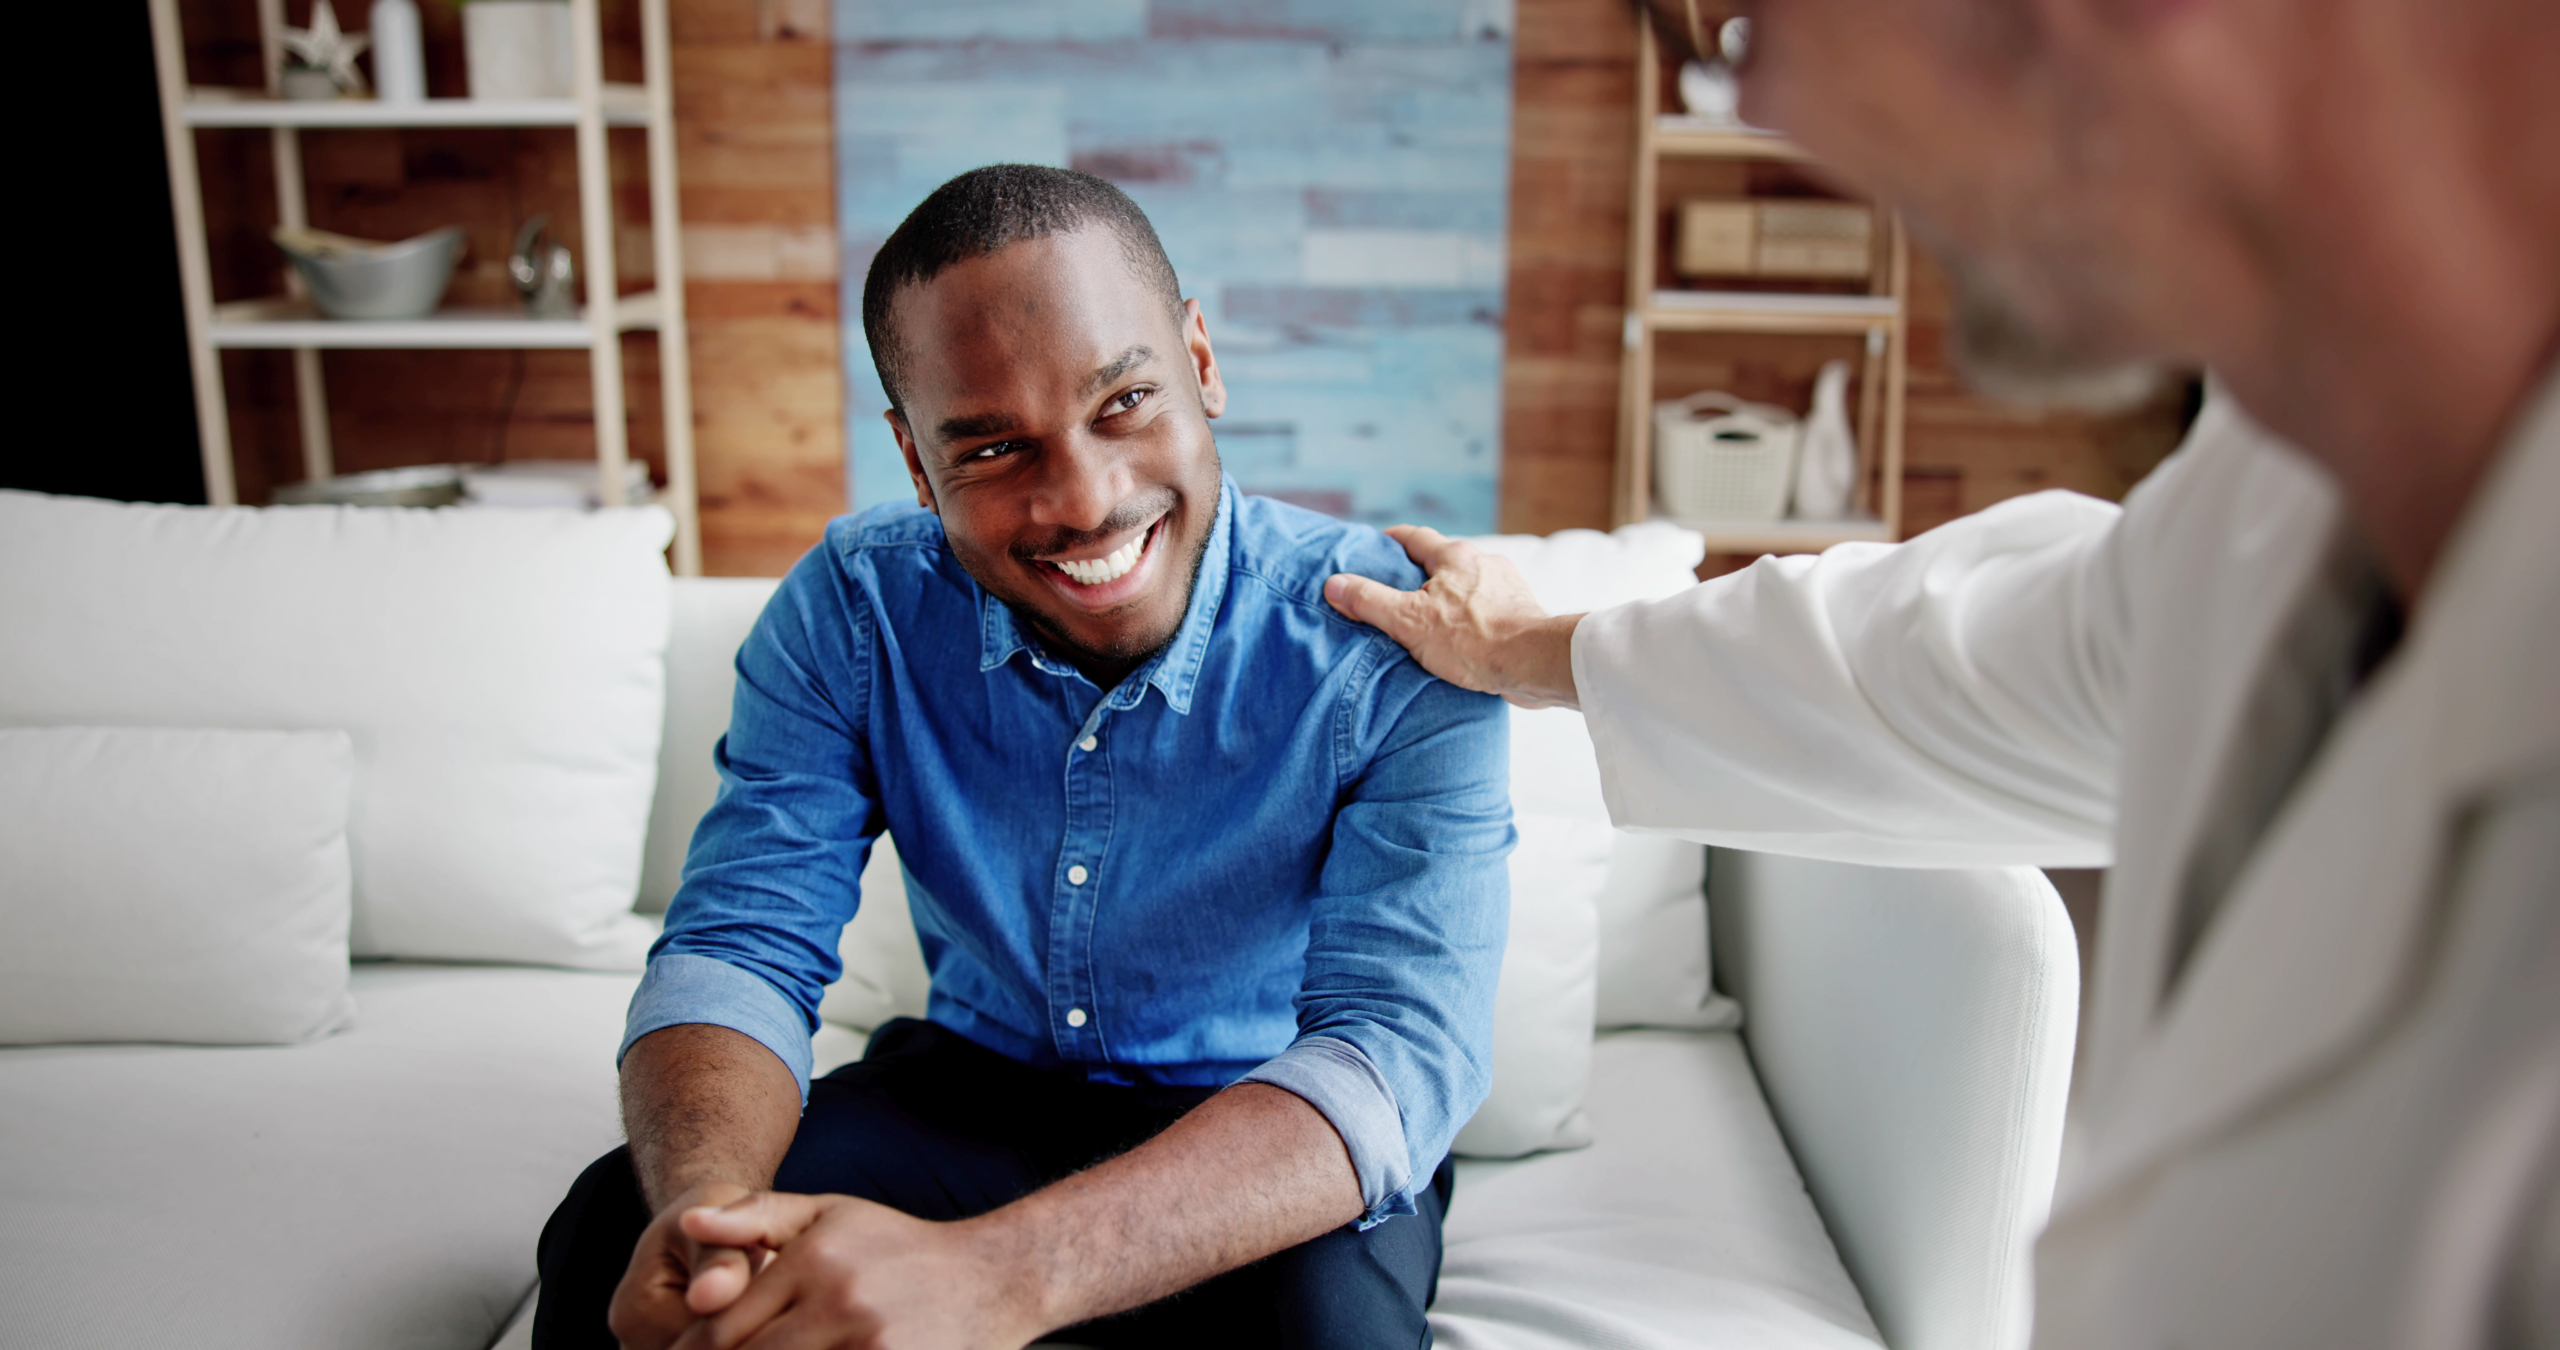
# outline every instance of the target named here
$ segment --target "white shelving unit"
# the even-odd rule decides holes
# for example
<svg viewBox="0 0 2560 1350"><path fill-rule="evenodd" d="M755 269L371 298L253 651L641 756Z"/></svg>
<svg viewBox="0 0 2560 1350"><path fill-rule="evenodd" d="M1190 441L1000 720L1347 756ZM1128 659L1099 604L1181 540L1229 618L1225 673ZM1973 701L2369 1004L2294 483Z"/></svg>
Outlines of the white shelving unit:
<svg viewBox="0 0 2560 1350"><path fill-rule="evenodd" d="M1812 552L1843 542L1897 539L1901 513L1909 276L1908 247L1898 220L1888 217L1868 294L1661 288L1655 277L1661 226L1660 163L1665 157L1807 162L1811 156L1780 135L1661 112L1661 57L1650 24L1640 19L1636 107L1637 137L1630 219L1628 287L1621 369L1621 406L1614 480L1613 523L1640 521L1653 514L1652 427L1657 336L1669 332L1865 338L1856 433L1861 465L1857 517L1845 520L1679 521L1707 535L1707 549L1715 553ZM1872 491L1864 480L1869 469L1876 475Z"/></svg>
<svg viewBox="0 0 2560 1350"><path fill-rule="evenodd" d="M571 0L576 96L557 100L434 99L412 104L286 101L276 96L282 65L283 0L257 0L267 87L263 90L196 88L188 83L177 0L149 0L207 495L218 506L238 500L218 351L227 348L292 350L305 475L329 477L334 463L319 353L325 349L587 349L593 383L600 496L621 505L629 451L620 339L625 332L655 331L661 344L660 378L668 481L660 498L676 515L675 570L684 576L701 573L689 366L676 183L667 0L641 0L644 80L638 85L605 83L597 0ZM576 137L584 312L575 318L536 318L518 311L450 309L413 321L350 321L322 318L302 297L298 277L280 267L280 294L226 303L215 302L194 140L199 129L266 130L274 148L280 224L297 228L308 224L300 140L303 131L413 127L570 128ZM606 133L611 126L646 129L656 291L616 296L615 242Z"/></svg>

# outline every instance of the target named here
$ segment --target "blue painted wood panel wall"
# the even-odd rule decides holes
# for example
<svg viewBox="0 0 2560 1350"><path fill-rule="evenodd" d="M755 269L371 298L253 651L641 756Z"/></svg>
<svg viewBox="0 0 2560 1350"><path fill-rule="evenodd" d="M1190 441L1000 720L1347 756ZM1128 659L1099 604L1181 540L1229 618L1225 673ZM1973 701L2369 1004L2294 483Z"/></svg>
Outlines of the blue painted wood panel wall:
<svg viewBox="0 0 2560 1350"><path fill-rule="evenodd" d="M953 174L990 162L1031 162L1085 169L1123 186L1155 222L1188 295L1201 298L1232 394L1228 415L1214 425L1227 468L1243 487L1378 524L1408 519L1470 534L1493 529L1497 477L1512 31L1510 0L835 0L836 145L848 372L849 488L858 506L909 496L904 466L880 414L886 405L860 331L859 294L873 252L918 200Z"/></svg>

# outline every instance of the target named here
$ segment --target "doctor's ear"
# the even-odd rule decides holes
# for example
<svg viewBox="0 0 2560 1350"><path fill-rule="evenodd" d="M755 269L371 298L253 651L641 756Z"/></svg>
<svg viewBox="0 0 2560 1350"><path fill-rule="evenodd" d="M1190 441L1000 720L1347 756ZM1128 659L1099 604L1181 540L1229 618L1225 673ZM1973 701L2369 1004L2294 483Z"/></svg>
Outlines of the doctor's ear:
<svg viewBox="0 0 2560 1350"><path fill-rule="evenodd" d="M918 504L927 511L939 514L930 482L922 467L920 457L910 428L899 409L891 408L882 414L892 429L916 491Z"/></svg>

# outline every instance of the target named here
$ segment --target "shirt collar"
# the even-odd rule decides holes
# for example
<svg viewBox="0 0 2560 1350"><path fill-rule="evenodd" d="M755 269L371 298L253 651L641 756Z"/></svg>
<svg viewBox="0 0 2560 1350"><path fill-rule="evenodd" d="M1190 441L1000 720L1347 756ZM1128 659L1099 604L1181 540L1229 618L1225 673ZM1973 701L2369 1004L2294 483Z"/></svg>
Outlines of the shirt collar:
<svg viewBox="0 0 2560 1350"><path fill-rule="evenodd" d="M1216 515L1182 624L1169 644L1111 692L1108 701L1116 708L1134 707L1149 686L1158 689L1174 712L1188 714L1228 584L1237 488L1222 474ZM1080 674L1072 666L1045 653L1019 625L1009 606L980 586L981 672L992 671L1018 653L1026 653L1037 668L1062 678Z"/></svg>

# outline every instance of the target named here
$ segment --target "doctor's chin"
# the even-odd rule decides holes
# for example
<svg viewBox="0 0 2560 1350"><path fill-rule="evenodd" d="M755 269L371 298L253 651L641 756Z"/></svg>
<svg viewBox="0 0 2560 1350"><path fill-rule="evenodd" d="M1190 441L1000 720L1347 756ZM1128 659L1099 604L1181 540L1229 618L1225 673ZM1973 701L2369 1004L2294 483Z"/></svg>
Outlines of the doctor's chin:
<svg viewBox="0 0 2560 1350"><path fill-rule="evenodd" d="M76 136L35 137L0 173L53 205L78 265L28 264L19 402L60 408L0 462L0 1347L100 1350L2560 1350L2560 5L2499 0L959 0L156 0L29 10L30 52L81 52Z"/></svg>

